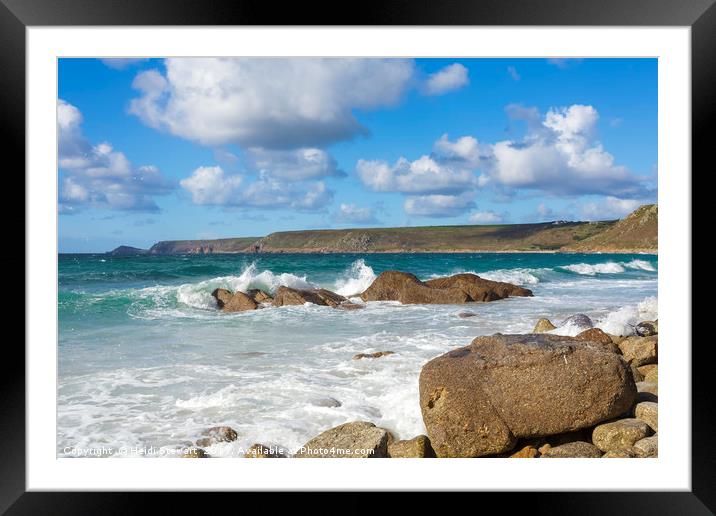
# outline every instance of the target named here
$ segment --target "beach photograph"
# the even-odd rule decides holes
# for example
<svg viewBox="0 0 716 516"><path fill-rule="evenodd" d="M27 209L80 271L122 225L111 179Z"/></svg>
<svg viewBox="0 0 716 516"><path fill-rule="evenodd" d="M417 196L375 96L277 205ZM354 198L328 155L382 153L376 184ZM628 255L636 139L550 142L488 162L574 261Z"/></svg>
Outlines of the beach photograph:
<svg viewBox="0 0 716 516"><path fill-rule="evenodd" d="M501 58L217 57L75 58L58 58L57 119L58 300L56 452L57 458L595 458L658 458L658 60L654 58Z"/></svg>

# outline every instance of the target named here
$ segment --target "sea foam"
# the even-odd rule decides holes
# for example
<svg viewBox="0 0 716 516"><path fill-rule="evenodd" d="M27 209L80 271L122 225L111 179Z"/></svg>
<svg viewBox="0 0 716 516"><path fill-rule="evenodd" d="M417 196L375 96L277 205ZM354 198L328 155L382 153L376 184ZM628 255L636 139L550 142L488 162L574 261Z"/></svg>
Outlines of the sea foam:
<svg viewBox="0 0 716 516"><path fill-rule="evenodd" d="M341 295L348 297L355 296L365 291L373 282L376 278L374 271L371 267L367 265L363 259L359 259L352 263L352 264L342 277L335 282L336 292Z"/></svg>

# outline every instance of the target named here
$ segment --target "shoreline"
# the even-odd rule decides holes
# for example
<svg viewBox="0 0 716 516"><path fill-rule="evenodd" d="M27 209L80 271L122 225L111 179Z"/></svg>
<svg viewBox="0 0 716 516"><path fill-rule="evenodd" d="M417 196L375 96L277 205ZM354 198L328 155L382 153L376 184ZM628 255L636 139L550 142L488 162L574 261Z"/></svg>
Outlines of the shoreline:
<svg viewBox="0 0 716 516"><path fill-rule="evenodd" d="M195 256L218 255L249 255L253 256L291 254L319 254L323 255L336 254L354 254L358 255L381 254L568 254L572 255L583 254L641 254L658 256L658 250L648 249L593 250L500 250L470 249L466 250L458 249L434 250L409 250L399 249L358 251L354 250L293 249L279 249L275 250L257 252L251 251L192 252L180 253L147 253L125 254L113 254L109 252L85 253L75 253L69 252L61 253L57 255L75 255L79 254L94 255L125 256Z"/></svg>

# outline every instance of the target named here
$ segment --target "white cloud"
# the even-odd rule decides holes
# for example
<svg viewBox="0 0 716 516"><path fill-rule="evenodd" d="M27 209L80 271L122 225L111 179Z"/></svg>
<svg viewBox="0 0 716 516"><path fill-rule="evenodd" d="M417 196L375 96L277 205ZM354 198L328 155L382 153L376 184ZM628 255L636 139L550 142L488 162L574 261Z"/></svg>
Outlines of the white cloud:
<svg viewBox="0 0 716 516"><path fill-rule="evenodd" d="M194 170L191 176L180 181L180 185L191 194L192 202L199 205L225 205L231 200L242 181L242 177L237 175L230 176L225 174L223 170L217 166L212 167L200 167Z"/></svg>
<svg viewBox="0 0 716 516"><path fill-rule="evenodd" d="M407 198L404 204L404 210L409 215L431 217L454 217L462 214L466 211L475 207L474 200L474 195L470 193L458 195L443 195L435 194L431 195L411 196Z"/></svg>
<svg viewBox="0 0 716 516"><path fill-rule="evenodd" d="M348 204L342 203L334 218L338 222L361 224L374 224L379 223L374 213L373 209L365 207L359 207L354 204Z"/></svg>
<svg viewBox="0 0 716 516"><path fill-rule="evenodd" d="M291 150L269 150L261 148L250 148L247 153L252 166L263 176L278 179L296 181L329 177L345 177L346 173L338 169L335 160L325 151L315 148L302 148Z"/></svg>
<svg viewBox="0 0 716 516"><path fill-rule="evenodd" d="M487 184L487 178L496 185L514 189L530 189L558 195L603 194L630 197L644 194L644 178L632 174L626 167L616 164L613 156L603 148L602 144L594 139L598 114L594 107L586 105L574 105L567 107L550 109L542 119L536 109L509 104L507 110L509 117L527 121L527 133L521 141L511 140L500 141L490 145L483 144L478 148L477 140L464 137L452 142L444 135L436 144L436 148L444 150L461 146L464 150L460 153L471 166L482 170L481 186ZM479 155L479 161L474 160Z"/></svg>
<svg viewBox="0 0 716 516"><path fill-rule="evenodd" d="M233 143L248 147L282 148L311 147L348 139L367 132L352 115L354 109L373 109L397 104L411 83L414 73L413 61L398 59L337 59L183 58L165 59L166 73L150 70L138 74L133 85L141 94L130 102L130 111L152 127L164 129L173 134L206 145L214 146Z"/></svg>
<svg viewBox="0 0 716 516"><path fill-rule="evenodd" d="M515 81L520 81L521 77L517 70L514 66L507 66L507 71L511 78Z"/></svg>
<svg viewBox="0 0 716 516"><path fill-rule="evenodd" d="M287 183L263 176L249 184L241 174L227 175L221 167L214 167L199 167L192 172L191 176L180 181L181 187L189 193L194 204L230 207L238 207L262 209L286 209L309 212L321 211L333 201L333 192L322 182L291 182Z"/></svg>
<svg viewBox="0 0 716 516"><path fill-rule="evenodd" d="M441 95L461 88L469 84L468 71L466 67L458 63L454 63L445 67L438 71L428 76L424 86L424 93L427 95Z"/></svg>
<svg viewBox="0 0 716 516"><path fill-rule="evenodd" d="M622 199L610 196L602 200L597 202L586 203L580 207L580 213L583 219L588 220L599 220L620 219L627 215L643 204L646 204L650 201L641 199Z"/></svg>
<svg viewBox="0 0 716 516"><path fill-rule="evenodd" d="M384 192L396 192L408 194L444 194L457 192L473 188L477 185L477 177L469 170L445 164L430 156L424 156L412 162L404 158L397 160L395 164L391 166L387 162L379 160L370 161L366 160L359 160L356 166L358 176L366 186L375 191Z"/></svg>
<svg viewBox="0 0 716 516"><path fill-rule="evenodd" d="M105 58L101 59L102 63L110 68L118 70L122 70L132 66L148 60L147 58Z"/></svg>
<svg viewBox="0 0 716 516"><path fill-rule="evenodd" d="M60 171L59 208L60 213L75 213L85 208L90 207L118 210L141 211L155 211L159 209L152 197L170 193L174 187L155 166L146 166L134 167L122 152L115 151L110 143L104 142L92 145L82 134L81 125L83 118L78 108L60 99L58 103L58 163Z"/></svg>
<svg viewBox="0 0 716 516"><path fill-rule="evenodd" d="M479 211L471 213L468 219L470 223L477 224L498 224L504 222L506 219L506 214L501 214L491 210L484 211Z"/></svg>

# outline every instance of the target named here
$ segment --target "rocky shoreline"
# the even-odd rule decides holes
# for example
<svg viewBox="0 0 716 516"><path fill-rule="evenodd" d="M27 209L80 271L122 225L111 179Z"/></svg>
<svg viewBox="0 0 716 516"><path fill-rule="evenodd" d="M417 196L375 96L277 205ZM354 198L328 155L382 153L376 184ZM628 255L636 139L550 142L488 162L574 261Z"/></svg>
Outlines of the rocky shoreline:
<svg viewBox="0 0 716 516"><path fill-rule="evenodd" d="M419 378L419 404L427 434L398 441L389 429L378 427L370 421L350 421L325 431L291 453L279 447L256 443L243 454L248 458L427 458L478 457L535 458L643 458L658 457L658 321L643 321L634 327L632 335L610 335L595 327L588 316L577 313L559 324L581 330L573 338L552 333L559 328L546 319L537 320L533 333L476 337L469 345L449 351L423 364ZM486 280L474 274L460 274L423 282L410 273L386 270L359 297L364 301L389 300L404 303L454 304L488 302L513 296L532 296L532 291L511 284ZM325 289L303 290L280 287L272 295L259 290L233 293L219 288L213 292L219 309L230 312L308 303L340 309L363 306ZM215 443L236 441L237 433L229 427L214 427L207 430L182 457L197 458L209 457L205 449ZM378 359L396 353L388 350L354 355L353 359Z"/></svg>

